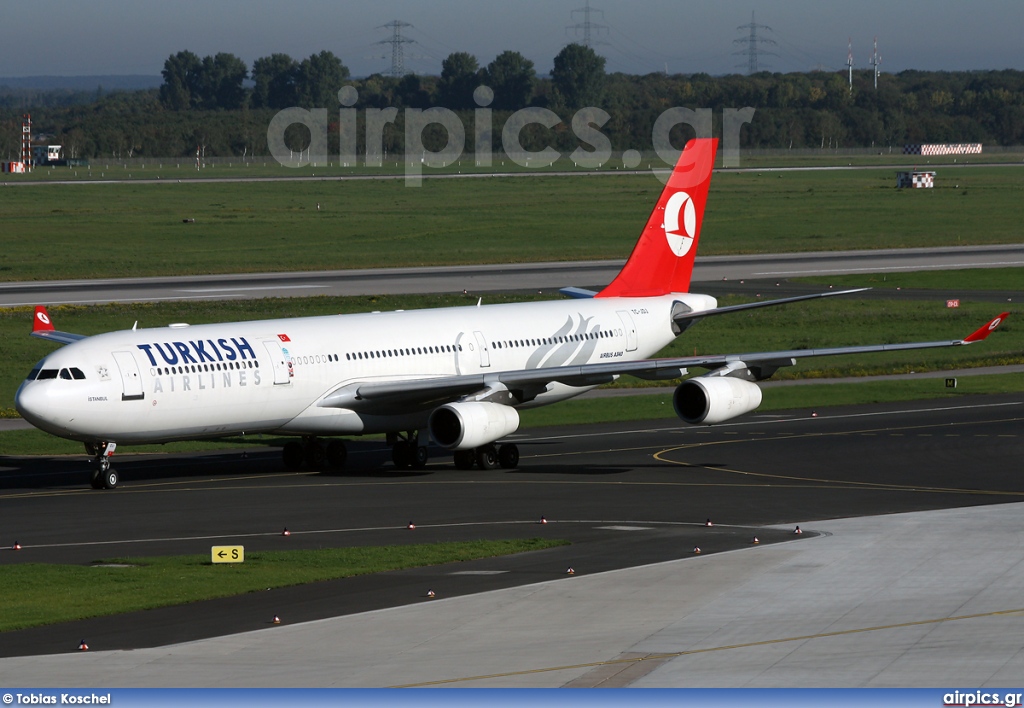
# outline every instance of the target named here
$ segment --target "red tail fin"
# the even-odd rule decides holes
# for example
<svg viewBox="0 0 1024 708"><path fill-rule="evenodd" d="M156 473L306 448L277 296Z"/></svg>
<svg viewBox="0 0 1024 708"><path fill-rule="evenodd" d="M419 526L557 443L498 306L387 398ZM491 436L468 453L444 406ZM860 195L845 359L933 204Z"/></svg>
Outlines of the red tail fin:
<svg viewBox="0 0 1024 708"><path fill-rule="evenodd" d="M33 332L44 331L53 331L55 328L51 321L49 316L44 306L36 306L35 308L33 324Z"/></svg>
<svg viewBox="0 0 1024 708"><path fill-rule="evenodd" d="M633 251L623 269L607 287L595 297L645 297L688 291L717 147L718 139L694 139L687 143Z"/></svg>

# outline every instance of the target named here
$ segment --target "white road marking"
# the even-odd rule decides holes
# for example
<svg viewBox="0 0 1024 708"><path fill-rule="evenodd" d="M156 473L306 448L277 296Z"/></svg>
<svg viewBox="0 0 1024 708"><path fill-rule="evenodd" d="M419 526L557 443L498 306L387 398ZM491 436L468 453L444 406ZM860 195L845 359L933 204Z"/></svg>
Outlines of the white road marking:
<svg viewBox="0 0 1024 708"><path fill-rule="evenodd" d="M258 290L256 291L273 290L306 289L325 289L331 287L330 285L319 285L309 284L307 285L283 285L261 286L238 287L226 288L206 288L180 289L179 292L196 293L211 293L230 292L233 294L240 291Z"/></svg>
<svg viewBox="0 0 1024 708"><path fill-rule="evenodd" d="M487 576L504 574L510 572L506 570L471 570L467 571L460 571L449 573L452 576Z"/></svg>
<svg viewBox="0 0 1024 708"><path fill-rule="evenodd" d="M939 270L1015 266L1024 265L1024 261L999 261L995 262L967 263L945 263L930 265L915 265L909 266L905 264L896 266L823 269L814 269L762 272L755 272L751 277L763 276L770 277L816 274L837 274L863 272L872 273L887 271L908 272L924 270Z"/></svg>
<svg viewBox="0 0 1024 708"><path fill-rule="evenodd" d="M605 526L595 527L599 530L628 531L634 531L653 530L652 527L617 525L613 525L611 526Z"/></svg>

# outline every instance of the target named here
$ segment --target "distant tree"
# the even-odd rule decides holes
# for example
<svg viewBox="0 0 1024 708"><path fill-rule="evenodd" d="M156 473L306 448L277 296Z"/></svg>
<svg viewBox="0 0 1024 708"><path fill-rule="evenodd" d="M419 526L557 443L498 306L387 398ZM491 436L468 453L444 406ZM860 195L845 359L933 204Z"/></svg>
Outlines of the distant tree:
<svg viewBox="0 0 1024 708"><path fill-rule="evenodd" d="M536 75L533 63L518 52L507 50L498 55L484 70L484 83L494 91L494 99L492 107L498 110L517 110L529 104L533 94Z"/></svg>
<svg viewBox="0 0 1024 708"><path fill-rule="evenodd" d="M190 51L185 50L170 56L165 62L162 74L164 81L160 88L160 100L164 106L173 110L185 110L194 106L194 101L198 100L200 89L199 83L202 70L202 62L198 56Z"/></svg>
<svg viewBox="0 0 1024 708"><path fill-rule="evenodd" d="M552 83L558 95L568 108L575 108L598 105L602 97L605 81L605 59L596 54L592 48L574 43L566 46L554 59L554 68L552 72Z"/></svg>
<svg viewBox="0 0 1024 708"><path fill-rule="evenodd" d="M442 61L442 70L439 85L439 101L441 106L453 110L464 110L474 106L472 95L476 87L480 85L481 81L477 59L471 54L464 52L454 52Z"/></svg>
<svg viewBox="0 0 1024 708"><path fill-rule="evenodd" d="M339 58L329 51L322 51L318 54L312 55L300 63L297 75L297 104L307 108L335 108L338 104L337 94L350 74Z"/></svg>
<svg viewBox="0 0 1024 708"><path fill-rule="evenodd" d="M297 99L296 86L300 64L286 54L276 53L266 57L259 58L254 62L251 76L255 84L252 95L252 107L257 108L270 108L279 109L295 106Z"/></svg>
<svg viewBox="0 0 1024 708"><path fill-rule="evenodd" d="M244 82L248 76L247 65L235 55L228 53L219 53L214 56L208 56L203 59L200 79L201 95L199 106L203 108L233 110L241 108L245 104L246 94Z"/></svg>
<svg viewBox="0 0 1024 708"><path fill-rule="evenodd" d="M431 104L431 97L430 92L425 86L422 78L414 74L407 74L399 80L396 90L400 101L402 105L413 108L429 108Z"/></svg>

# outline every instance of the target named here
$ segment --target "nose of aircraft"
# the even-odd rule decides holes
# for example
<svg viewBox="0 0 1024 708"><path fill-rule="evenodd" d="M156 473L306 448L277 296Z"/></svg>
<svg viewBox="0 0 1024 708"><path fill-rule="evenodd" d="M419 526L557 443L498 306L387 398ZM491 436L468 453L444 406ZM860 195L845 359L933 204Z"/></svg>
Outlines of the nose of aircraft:
<svg viewBox="0 0 1024 708"><path fill-rule="evenodd" d="M45 386L38 385L33 382L24 382L16 393L15 400L15 407L22 417L34 426L47 431L52 431L54 425L52 420L53 416Z"/></svg>

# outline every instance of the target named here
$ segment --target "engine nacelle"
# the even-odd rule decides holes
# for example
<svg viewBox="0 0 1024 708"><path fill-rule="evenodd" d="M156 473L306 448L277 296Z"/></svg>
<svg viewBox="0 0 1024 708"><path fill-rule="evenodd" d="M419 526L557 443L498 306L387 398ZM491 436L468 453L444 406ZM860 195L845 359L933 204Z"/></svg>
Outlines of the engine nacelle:
<svg viewBox="0 0 1024 708"><path fill-rule="evenodd" d="M733 377L712 376L692 378L679 385L673 394L673 404L677 415L684 421L691 424L713 424L725 421L756 409L762 401L762 392L756 384Z"/></svg>
<svg viewBox="0 0 1024 708"><path fill-rule="evenodd" d="M456 450L472 449L495 441L517 430L520 422L518 412L510 406L488 402L456 402L437 407L431 414L428 423L428 428L432 437L437 444L447 449Z"/></svg>

